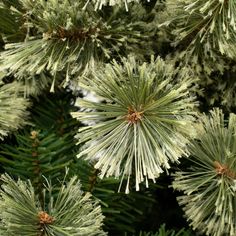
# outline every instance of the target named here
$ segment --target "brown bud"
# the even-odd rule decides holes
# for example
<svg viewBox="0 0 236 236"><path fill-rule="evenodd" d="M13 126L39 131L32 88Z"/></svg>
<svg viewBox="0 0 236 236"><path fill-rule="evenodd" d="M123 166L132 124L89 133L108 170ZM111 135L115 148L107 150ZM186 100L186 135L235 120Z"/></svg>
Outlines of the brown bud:
<svg viewBox="0 0 236 236"><path fill-rule="evenodd" d="M128 109L128 116L127 114L126 118L129 122L130 123L134 124L135 122L135 124L142 119L143 113L145 112L141 111L143 112L139 112L130 107Z"/></svg>
<svg viewBox="0 0 236 236"><path fill-rule="evenodd" d="M39 223L42 224L52 224L54 222L54 218L49 215L44 211L40 211L38 214L39 219Z"/></svg>
<svg viewBox="0 0 236 236"><path fill-rule="evenodd" d="M217 174L219 175L223 175L234 179L236 178L236 174L231 170L227 167L227 165L219 163L218 161L214 161L214 166Z"/></svg>

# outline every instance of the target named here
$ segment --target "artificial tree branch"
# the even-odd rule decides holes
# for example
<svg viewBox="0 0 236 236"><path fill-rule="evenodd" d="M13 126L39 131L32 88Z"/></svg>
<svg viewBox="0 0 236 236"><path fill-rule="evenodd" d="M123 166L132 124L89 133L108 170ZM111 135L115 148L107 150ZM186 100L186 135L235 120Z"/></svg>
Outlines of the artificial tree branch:
<svg viewBox="0 0 236 236"><path fill-rule="evenodd" d="M236 114L230 113L228 120L224 119L224 114L220 109L215 109L210 112L209 116L203 115L197 125L197 133L196 140L192 141L190 145L190 150L192 165L185 171L179 171L174 175L175 179L173 183L173 187L178 190L183 191L183 195L178 198L179 203L183 208L190 224L193 228L203 232L207 235L218 236L226 235L233 236L236 234L235 213L236 213L235 196L236 186L235 188L236 168L236 164L235 160L236 152Z"/></svg>
<svg viewBox="0 0 236 236"><path fill-rule="evenodd" d="M67 183L62 183L58 193L56 195L51 191L53 187L49 184L45 187L44 191L47 196L44 199L44 207L41 205L39 200L30 181L24 182L19 179L17 182L8 175L2 175L1 180L3 183L0 192L0 231L1 235L13 235L17 234L21 236L29 235L46 236L99 236L108 235L101 229L103 218L102 213L97 201L91 200L91 195L88 193L84 194L80 188L80 183L76 177L71 178Z"/></svg>
<svg viewBox="0 0 236 236"><path fill-rule="evenodd" d="M121 182L125 175L128 178L126 192L129 193L129 182L134 168L135 176L136 190L139 190L139 184L145 180L148 187L147 179L152 179L154 182L156 177L165 170L170 169L170 162L177 162L182 155L187 155L186 145L189 141L191 135L190 128L194 119L195 113L193 109L196 104L193 96L190 95L189 88L193 85L194 79L190 78L187 71L178 71L171 65L158 58L149 64L145 63L141 64L132 57L128 59L123 59L121 64L114 60L112 64L108 64L104 69L96 72L93 79L85 78L80 81L80 86L84 89L96 94L100 99L106 101L102 103L90 101L83 99L78 99L77 104L81 110L71 114L80 121L92 122L88 127L82 127L78 135L79 140L78 144L85 144L83 150L79 153L78 157L86 156L84 158L96 161L95 168L100 169L101 173L100 177L109 176L121 177ZM178 83L173 81L177 79Z"/></svg>

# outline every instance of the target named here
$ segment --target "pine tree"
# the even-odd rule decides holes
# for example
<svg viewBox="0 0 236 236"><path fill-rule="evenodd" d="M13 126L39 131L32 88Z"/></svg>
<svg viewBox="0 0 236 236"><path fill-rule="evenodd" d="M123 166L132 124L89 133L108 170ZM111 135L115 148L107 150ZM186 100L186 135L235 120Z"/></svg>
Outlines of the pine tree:
<svg viewBox="0 0 236 236"><path fill-rule="evenodd" d="M236 150L236 91L236 51L234 46L236 42L236 0L32 0L0 0L0 161L1 165L0 214L0 236L90 236L94 235L129 236L191 236L195 235L236 236L236 199L235 194L236 168L235 164Z"/></svg>

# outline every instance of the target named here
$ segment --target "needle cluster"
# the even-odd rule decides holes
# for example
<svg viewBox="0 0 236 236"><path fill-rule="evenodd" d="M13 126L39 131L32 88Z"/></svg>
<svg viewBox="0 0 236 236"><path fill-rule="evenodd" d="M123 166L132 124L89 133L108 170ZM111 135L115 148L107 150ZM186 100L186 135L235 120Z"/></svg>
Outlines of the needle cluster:
<svg viewBox="0 0 236 236"><path fill-rule="evenodd" d="M96 160L95 168L101 169L101 177L113 175L122 179L126 176L128 177L126 192L129 193L129 183L131 176L135 176L136 190L139 190L139 184L145 180L148 187L148 179L155 180L163 171L170 168L170 162L177 162L182 155L188 155L186 147L192 132L190 128L194 119L194 113L193 109L196 104L190 90L194 80L190 78L188 73L175 70L173 66L166 63L160 58L152 59L151 63L145 63L141 64L132 57L127 59L123 59L121 64L114 60L112 64L107 64L105 69L95 72L93 78L85 78L80 81L80 86L84 89L96 94L104 102L95 102L84 99L78 99L77 104L81 111L73 113L74 117L81 121L85 121L90 123L88 127L81 128L78 135L79 143L85 143L84 150L79 153L78 157L85 156L90 160Z"/></svg>
<svg viewBox="0 0 236 236"><path fill-rule="evenodd" d="M19 80L27 80L44 72L48 72L53 76L51 83L51 91L54 91L55 78L58 72L64 73L64 77L63 84L67 84L71 78L78 77L88 73L103 61L109 60L112 56L125 55L133 50L138 54L139 46L144 39L148 40L148 35L142 34L142 29L147 28L147 24L141 20L143 16L137 8L142 9L139 5L136 7L135 22L133 13L126 13L124 17L120 15L125 12L122 8L116 7L108 12L95 11L92 3L87 3L82 0L51 0L45 1L19 0L17 5L7 1L6 5L0 4L0 12L7 12L7 14L0 14L0 20L2 23L0 27L6 43L4 51L0 53L0 69L14 76ZM7 30L9 22L14 22L18 27L14 33ZM12 34L16 35L20 32L24 37L14 39Z"/></svg>
<svg viewBox="0 0 236 236"><path fill-rule="evenodd" d="M175 179L173 183L173 187L178 190L183 191L184 194L178 198L180 205L182 205L186 215L192 227L209 235L216 236L226 235L233 236L236 234L236 221L235 217L236 213L236 200L235 196L236 186L236 164L235 160L236 152L236 115L231 113L227 123L221 110L216 109L211 112L209 116L203 115L199 123L197 139L192 142L190 146L190 150L192 165L187 171L180 171L175 174Z"/></svg>
<svg viewBox="0 0 236 236"><path fill-rule="evenodd" d="M62 184L57 194L53 193L51 185L45 186L45 201L43 207L34 191L31 181L26 182L21 180L16 181L6 174L1 176L2 186L0 193L0 231L1 235L37 236L101 236L105 236L106 234L101 228L103 218L100 207L96 201L91 200L91 197L89 193L84 194L80 189L80 183L76 177L71 178L66 184Z"/></svg>

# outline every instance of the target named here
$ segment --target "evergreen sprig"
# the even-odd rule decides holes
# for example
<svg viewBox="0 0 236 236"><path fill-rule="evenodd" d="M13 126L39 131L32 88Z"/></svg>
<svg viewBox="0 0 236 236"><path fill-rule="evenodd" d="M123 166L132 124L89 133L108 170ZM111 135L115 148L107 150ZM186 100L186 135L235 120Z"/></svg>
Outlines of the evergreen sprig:
<svg viewBox="0 0 236 236"><path fill-rule="evenodd" d="M141 187L141 191L139 192L132 191L128 195L123 192L117 193L117 190L119 186L119 180L114 178L115 177L103 178L104 179L99 178L99 170L95 169L92 164L82 159L77 159L76 164L72 165L69 171L70 175L78 174L78 178L79 178L82 185L82 190L86 192L91 192L95 199L98 199L101 204L102 212L104 216L104 230L108 232L109 235L124 235L124 232L129 233L128 235L132 234L136 232L136 227L143 223L146 214L149 214L151 208L152 210L156 202L155 195L157 189L162 187L157 184L151 184L150 188L146 190L143 184Z"/></svg>
<svg viewBox="0 0 236 236"><path fill-rule="evenodd" d="M236 200L235 196L236 186L236 164L235 160L236 154L236 114L230 113L226 126L226 121L221 110L216 109L211 112L209 116L203 115L199 123L197 139L192 142L189 149L192 163L191 168L185 171L178 171L175 175L175 179L173 183L173 187L178 190L183 191L184 195L178 198L180 205L182 205L190 224L193 228L203 232L207 235L218 236L227 235L232 236L236 234L236 221L235 217L236 213Z"/></svg>
<svg viewBox="0 0 236 236"><path fill-rule="evenodd" d="M181 0L177 1L169 0L167 2L167 7L171 15L171 20L164 23L167 25L171 24L174 28L173 33L175 36L174 45L180 45L185 50L182 52L187 60L194 60L197 64L197 58L212 58L214 61L218 53L234 59L236 58L236 51L234 46L236 38L236 10L236 2L233 0L194 0L196 1L188 0L185 1ZM172 16L174 11L177 16Z"/></svg>
<svg viewBox="0 0 236 236"><path fill-rule="evenodd" d="M26 124L26 121L29 114L27 110L26 110L29 105L30 104L28 100L23 97L23 88L19 83L15 82L9 84L5 84L0 80L0 139L4 139L2 138L7 135L9 132L14 131Z"/></svg>
<svg viewBox="0 0 236 236"><path fill-rule="evenodd" d="M65 89L58 89L53 93L46 92L42 95L33 100L33 105L31 111L30 109L31 115L31 121L34 125L35 129L47 131L47 133L53 132L60 137L68 136L69 140L67 141L73 143L75 134L78 128L79 124L76 119L72 118L70 112L78 109L74 105L76 97L72 95L72 92Z"/></svg>
<svg viewBox="0 0 236 236"><path fill-rule="evenodd" d="M135 173L136 190L139 190L139 184L145 180L148 187L148 179L155 180L163 170L170 168L170 162L177 162L182 155L188 155L186 146L192 133L191 126L194 119L194 98L190 93L190 88L194 80L190 78L187 72L176 71L171 64L167 64L159 58L153 59L150 64L146 63L141 64L132 57L122 60L123 65L114 60L112 64L107 64L104 70L95 72L93 78L85 78L80 82L80 86L102 98L104 102L94 102L83 99L78 99L78 105L81 110L72 114L73 116L81 121L91 122L91 125L80 129L78 136L78 143L86 143L83 151L78 154L78 157L86 156L86 160L92 160L96 161L95 168L101 169L101 177L113 175L117 177L121 177L121 182L125 175L128 178L126 192L129 193L129 183L131 175Z"/></svg>
<svg viewBox="0 0 236 236"><path fill-rule="evenodd" d="M88 73L104 60L108 60L112 57L122 54L126 55L133 50L137 54L140 50L140 45L143 40L148 40L148 35L143 34L143 29L148 29L148 24L142 21L145 11L141 6L136 6L136 14L128 13L123 16L124 10L120 8L109 9L106 13L95 11L92 5L89 3L85 6L86 1L82 0L55 0L41 1L23 0L19 0L19 4L12 7L8 7L8 11L13 14L4 14L0 16L0 21L7 22L8 18L14 17L15 11L20 19L21 25L20 30L26 33L23 41L17 41L9 43L5 45L5 51L0 54L0 68L17 77L17 79L28 79L48 70L53 77L51 83L51 91L54 91L54 85L56 78L57 72L65 72L64 82L67 83L73 75L79 76ZM8 33L3 28L3 33ZM9 6L11 1L7 1ZM134 23L132 19L136 19ZM5 27L9 26L6 23Z"/></svg>
<svg viewBox="0 0 236 236"><path fill-rule="evenodd" d="M73 160L73 153L71 150L75 144L68 138L68 134L61 137L52 132L32 130L30 133L28 129L20 132L15 135L15 144L2 144L0 150L0 162L5 170L9 173L15 177L19 177L24 180L29 178L32 182L34 187L40 192L44 181L43 176L49 177L54 180L63 176L65 171L65 167L68 167Z"/></svg>
<svg viewBox="0 0 236 236"><path fill-rule="evenodd" d="M73 177L68 183L62 183L61 187L57 195L53 195L52 187L49 183L45 190L45 194L49 196L45 198L44 206L41 205L30 181L25 182L19 179L17 182L7 175L2 175L1 180L3 183L0 192L0 231L1 235L8 236L18 235L21 236L34 236L38 235L43 236L90 236L107 235L101 228L103 218L100 207L97 201L91 200L91 195L88 193L84 194L79 187L81 187L77 177Z"/></svg>
<svg viewBox="0 0 236 236"><path fill-rule="evenodd" d="M70 112L72 109L73 96L68 92L60 90L55 93L49 93L32 100L32 109L29 109L31 116L29 120L32 126L25 126L23 130L20 130L13 135L11 140L6 143L1 144L0 149L0 161L2 168L15 177L19 177L24 180L26 179L30 179L35 189L39 192L41 191L44 180L43 176L50 177L50 181L54 184L56 180L61 179L65 173L65 169L69 167L75 159L78 148L75 144L76 142L74 136L78 128L77 120L71 117Z"/></svg>

